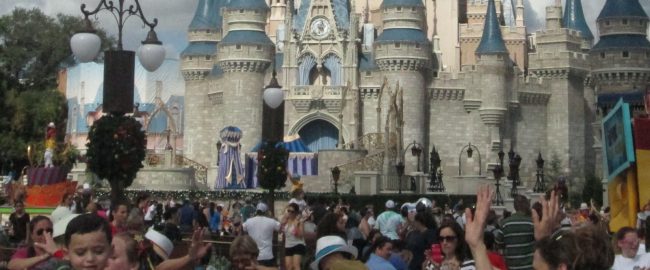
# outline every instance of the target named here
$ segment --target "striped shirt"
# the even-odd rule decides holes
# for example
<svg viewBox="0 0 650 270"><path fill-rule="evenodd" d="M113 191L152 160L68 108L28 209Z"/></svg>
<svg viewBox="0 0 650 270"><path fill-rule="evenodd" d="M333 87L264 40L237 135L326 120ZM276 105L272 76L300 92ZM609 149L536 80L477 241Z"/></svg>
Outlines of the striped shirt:
<svg viewBox="0 0 650 270"><path fill-rule="evenodd" d="M505 250L504 254L509 269L515 270L528 269L532 269L532 265L535 241L534 236L534 226L531 217L527 216L522 213L516 213L506 219L502 223L503 242L505 246Z"/></svg>

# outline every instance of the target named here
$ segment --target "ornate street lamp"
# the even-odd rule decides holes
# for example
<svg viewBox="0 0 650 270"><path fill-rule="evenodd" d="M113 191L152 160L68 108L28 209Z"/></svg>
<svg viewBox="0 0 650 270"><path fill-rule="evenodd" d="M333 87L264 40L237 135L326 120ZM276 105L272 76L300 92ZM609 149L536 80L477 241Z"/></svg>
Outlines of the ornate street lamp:
<svg viewBox="0 0 650 270"><path fill-rule="evenodd" d="M503 175L503 161L505 154L502 150L498 153L499 160L499 164L495 166L493 170L493 174L496 182L495 184L496 188L494 201L495 205L500 206L502 206L504 202L500 190L500 180Z"/></svg>
<svg viewBox="0 0 650 270"><path fill-rule="evenodd" d="M512 179L511 197L514 198L518 195L518 186L521 185L519 177L519 169L521 162L522 158L517 153L511 161L510 168L511 169L510 174L512 178L511 181Z"/></svg>
<svg viewBox="0 0 650 270"><path fill-rule="evenodd" d="M444 192L445 190L444 184L442 178L443 174L442 169L438 169L441 167L441 160L439 154L435 148L433 145L430 159L431 167L430 174L429 191L438 192Z"/></svg>
<svg viewBox="0 0 650 270"><path fill-rule="evenodd" d="M96 14L102 10L108 10L115 18L118 25L118 37L117 50L109 50L104 53L104 77L103 110L116 115L120 115L133 112L134 71L135 61L135 52L123 50L122 39L123 27L126 21L132 16L139 17L144 24L150 28L146 38L138 51L138 57L143 67L150 72L154 71L163 63L165 56L165 51L154 30L159 20L153 18L153 22L149 22L144 15L138 0L134 0L136 6L130 5L127 10L124 5L124 0L119 0L116 7L112 1L101 0L94 10L88 11L85 4L81 4L81 10L84 15L85 28L71 37L70 43L72 51L78 61L87 62L94 60L98 54L101 46L101 40L96 34L88 17Z"/></svg>
<svg viewBox="0 0 650 270"><path fill-rule="evenodd" d="M405 147L401 157L403 158L404 157L407 150L411 147L411 155L417 157L417 164L416 171L420 172L420 157L423 150L421 149L423 149L422 145L418 143L415 141L412 142Z"/></svg>
<svg viewBox="0 0 650 270"><path fill-rule="evenodd" d="M398 193L401 194L402 192L402 177L404 174L405 166L403 162L401 161L399 161L395 166L398 177Z"/></svg>
<svg viewBox="0 0 650 270"><path fill-rule="evenodd" d="M334 166L336 167L331 168L332 180L333 180L334 188L334 193L337 194L338 194L338 183L340 176L341 171L340 170L338 166Z"/></svg>
<svg viewBox="0 0 650 270"><path fill-rule="evenodd" d="M284 101L284 93L281 86L279 84L277 78L277 74L274 68L270 83L264 88L263 97L264 102L263 109L263 120L262 139L268 141L280 142L283 140L284 128L284 106L282 106Z"/></svg>
<svg viewBox="0 0 650 270"><path fill-rule="evenodd" d="M545 186L544 171L544 160L542 157L541 152L540 152L537 159L536 160L537 169L536 176L536 183L533 190L537 193L541 193L545 192L546 188Z"/></svg>

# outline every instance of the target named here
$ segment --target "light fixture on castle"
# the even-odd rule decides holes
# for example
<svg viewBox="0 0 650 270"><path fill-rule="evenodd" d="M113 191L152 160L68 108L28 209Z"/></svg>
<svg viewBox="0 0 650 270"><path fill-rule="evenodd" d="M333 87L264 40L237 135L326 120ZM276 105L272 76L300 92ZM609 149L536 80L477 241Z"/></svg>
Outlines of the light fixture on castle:
<svg viewBox="0 0 650 270"><path fill-rule="evenodd" d="M280 106L284 99L284 94L282 88L279 84L276 77L277 75L275 69L273 71L271 80L268 86L266 86L263 95L264 102L273 109L277 109Z"/></svg>

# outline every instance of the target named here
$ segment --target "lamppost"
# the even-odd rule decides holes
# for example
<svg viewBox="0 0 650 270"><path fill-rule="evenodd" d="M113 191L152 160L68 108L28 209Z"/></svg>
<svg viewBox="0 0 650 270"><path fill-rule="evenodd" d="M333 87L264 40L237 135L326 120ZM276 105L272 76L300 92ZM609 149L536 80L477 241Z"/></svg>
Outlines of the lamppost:
<svg viewBox="0 0 650 270"><path fill-rule="evenodd" d="M431 166L430 175L430 181L428 190L435 192L444 192L445 190L444 184L442 180L443 175L441 167L441 160L439 154L433 145L430 159Z"/></svg>
<svg viewBox="0 0 650 270"><path fill-rule="evenodd" d="M474 145L469 142L468 145L464 146L461 150L459 154L458 163L459 161L458 168L458 176L462 175L462 170L461 161L463 150L464 152L466 148L467 158L472 158L474 150L471 148L474 148L478 154L479 166L479 176L482 175L482 171L481 156L479 149Z"/></svg>
<svg viewBox="0 0 650 270"><path fill-rule="evenodd" d="M510 194L512 198L515 198L518 193L518 187L520 184L519 173L519 169L521 162L522 159L519 154L515 154L513 150L511 149L508 154L509 158L510 158L509 162L510 172L509 170L510 180L512 180L512 186Z"/></svg>
<svg viewBox="0 0 650 270"><path fill-rule="evenodd" d="M332 180L333 180L334 188L334 193L337 194L338 194L338 183L340 176L341 171L340 170L338 166L334 166L336 167L331 168Z"/></svg>
<svg viewBox="0 0 650 270"><path fill-rule="evenodd" d="M277 74L274 67L271 80L268 86L265 87L263 95L264 102L263 115L263 125L262 136L263 140L278 142L282 141L284 122L283 124L284 116L284 107L282 106L284 102L284 93L276 78Z"/></svg>
<svg viewBox="0 0 650 270"><path fill-rule="evenodd" d="M500 180L503 175L503 161L505 154L502 150L498 153L499 160L499 164L494 167L493 172L496 183L495 182L496 189L494 203L498 206L502 206L504 202L502 196L500 192Z"/></svg>
<svg viewBox="0 0 650 270"><path fill-rule="evenodd" d="M104 52L103 111L118 115L133 112L134 71L135 61L135 52L123 50L122 40L123 26L128 19L133 16L140 18L143 23L150 28L146 38L139 49L138 54L140 62L145 69L151 72L156 70L164 62L165 51L154 30L159 20L154 18L150 23L145 17L138 0L134 0L136 6L130 5L127 10L124 5L124 0L119 0L116 7L113 1L101 0L94 10L88 11L85 4L81 4L81 10L84 15L85 28L71 37L70 43L72 51L79 62L90 62L98 55L101 45L101 40L96 34L88 17L97 13L102 10L107 10L115 17L118 27L118 37L117 50L108 50Z"/></svg>
<svg viewBox="0 0 650 270"><path fill-rule="evenodd" d="M404 174L405 169L405 165L403 162L405 154L409 147L411 147L411 151L412 155L417 157L417 166L416 171L420 171L420 156L422 152L422 148L421 144L420 144L415 141L413 141L413 142L407 145L402 152L400 158L400 160L395 166L398 176L398 186L399 184L398 190L399 194L401 194L402 188L402 177Z"/></svg>
<svg viewBox="0 0 650 270"><path fill-rule="evenodd" d="M541 193L545 192L546 188L545 183L543 168L544 168L544 160L542 157L541 152L540 152L537 159L536 160L537 169L536 176L536 183L533 190L537 193Z"/></svg>

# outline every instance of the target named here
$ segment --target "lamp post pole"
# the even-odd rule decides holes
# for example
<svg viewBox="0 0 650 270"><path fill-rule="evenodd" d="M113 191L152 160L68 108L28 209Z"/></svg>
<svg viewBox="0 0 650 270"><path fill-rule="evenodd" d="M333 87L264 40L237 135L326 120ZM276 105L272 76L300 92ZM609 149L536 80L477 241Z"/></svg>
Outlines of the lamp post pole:
<svg viewBox="0 0 650 270"><path fill-rule="evenodd" d="M534 188L534 192L538 193L542 193L545 192L546 188L545 184L544 173L543 168L544 170L544 160L542 157L541 152L540 152L536 161L537 168L536 177L536 183Z"/></svg>
<svg viewBox="0 0 650 270"><path fill-rule="evenodd" d="M444 184L442 178L443 175L441 167L441 160L439 154L433 145L431 153L430 162L431 169L430 172L430 181L428 190L436 192L444 192L445 190Z"/></svg>
<svg viewBox="0 0 650 270"><path fill-rule="evenodd" d="M499 160L499 164L494 167L493 171L494 177L496 181L495 185L496 187L494 202L496 206L502 206L504 202L500 190L500 180L503 175L503 161L505 154L502 150L498 153Z"/></svg>
<svg viewBox="0 0 650 270"><path fill-rule="evenodd" d="M333 180L334 188L334 193L337 194L338 194L338 183L341 171L340 170L338 166L334 166L336 167L331 168L332 180Z"/></svg>
<svg viewBox="0 0 650 270"><path fill-rule="evenodd" d="M422 145L418 143L414 140L413 142L407 145L402 152L400 158L400 160L395 166L398 176L398 186L399 184L398 190L399 194L401 194L402 188L402 177L404 174L405 169L405 165L403 161L404 159L405 154L409 147L411 147L411 151L412 155L417 157L417 166L416 171L420 172L420 156L422 152Z"/></svg>

